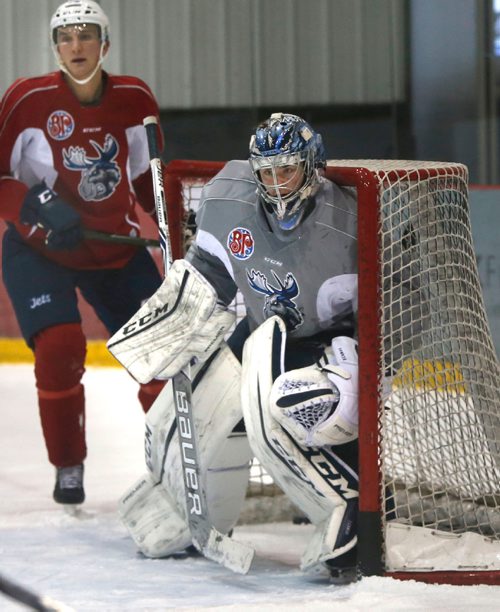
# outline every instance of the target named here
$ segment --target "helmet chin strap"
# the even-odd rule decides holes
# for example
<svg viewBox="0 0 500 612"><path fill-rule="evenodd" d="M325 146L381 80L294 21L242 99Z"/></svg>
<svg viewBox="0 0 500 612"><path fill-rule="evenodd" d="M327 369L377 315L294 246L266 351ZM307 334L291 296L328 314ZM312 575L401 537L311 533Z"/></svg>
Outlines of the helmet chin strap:
<svg viewBox="0 0 500 612"><path fill-rule="evenodd" d="M103 40L101 43L99 59L94 69L89 76L84 79L76 79L69 71L65 65L62 61L56 47L54 47L54 54L55 52L57 62L60 68L71 80L79 85L84 85L88 83L95 75L102 64L104 57L104 49L105 43Z"/></svg>

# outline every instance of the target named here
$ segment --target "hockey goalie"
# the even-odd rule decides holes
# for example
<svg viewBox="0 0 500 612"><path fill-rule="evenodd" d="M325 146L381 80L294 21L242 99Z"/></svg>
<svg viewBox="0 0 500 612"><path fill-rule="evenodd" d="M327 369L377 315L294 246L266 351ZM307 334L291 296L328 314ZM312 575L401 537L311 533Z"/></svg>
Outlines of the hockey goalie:
<svg viewBox="0 0 500 612"><path fill-rule="evenodd" d="M198 440L199 458L211 522L226 535L237 522L245 496L251 459L254 455L294 504L308 517L315 530L301 558L301 568L308 572L326 571L334 578L352 574L356 564L358 479L357 472L358 374L356 332L357 290L357 223L354 193L324 178L325 156L321 136L297 115L275 113L257 127L251 139L249 160L229 162L202 192L195 239L184 259L176 261L160 289L108 343L109 349L139 382L172 377L188 364L192 364L193 412ZM146 461L148 472L121 498L120 514L138 548L148 557L172 556L191 546L171 385L167 384L146 417ZM229 307L239 289L248 313L231 334L234 316Z"/></svg>

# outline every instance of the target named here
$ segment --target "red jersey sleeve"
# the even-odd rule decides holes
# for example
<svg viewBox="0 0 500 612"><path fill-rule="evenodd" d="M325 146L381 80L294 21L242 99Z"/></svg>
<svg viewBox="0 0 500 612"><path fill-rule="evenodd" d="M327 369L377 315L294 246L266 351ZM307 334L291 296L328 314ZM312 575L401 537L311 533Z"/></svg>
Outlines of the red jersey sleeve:
<svg viewBox="0 0 500 612"><path fill-rule="evenodd" d="M2 100L0 108L0 218L13 222L19 219L20 210L25 196L28 190L26 184L11 175L10 160L16 155L15 146L18 150L20 146L18 142L19 132L19 123L16 116L15 110L24 96L26 79L18 79L8 88Z"/></svg>

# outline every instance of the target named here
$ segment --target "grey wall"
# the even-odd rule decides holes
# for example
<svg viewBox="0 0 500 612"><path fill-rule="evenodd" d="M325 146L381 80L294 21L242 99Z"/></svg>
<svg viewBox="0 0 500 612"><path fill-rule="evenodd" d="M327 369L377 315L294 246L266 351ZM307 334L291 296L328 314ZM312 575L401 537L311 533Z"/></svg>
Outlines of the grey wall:
<svg viewBox="0 0 500 612"><path fill-rule="evenodd" d="M153 88L162 109L231 108L275 105L348 104L381 104L403 99L405 81L404 0L100 0L111 21L111 48L106 65L110 71L139 75ZM52 0L0 0L1 15L0 26L0 89L2 93L15 78L43 73L55 67L49 42L48 24L51 15L60 2Z"/></svg>
<svg viewBox="0 0 500 612"><path fill-rule="evenodd" d="M498 356L500 356L500 253L498 233L500 226L500 187L489 189L470 189L470 201L471 221L474 244L485 305L494 342Z"/></svg>
<svg viewBox="0 0 500 612"><path fill-rule="evenodd" d="M473 180L478 180L479 170L478 145L480 76L478 71L480 2L475 0L412 0L410 4L411 81L412 95L411 101L413 130L415 138L415 159L423 159L461 162L467 165Z"/></svg>

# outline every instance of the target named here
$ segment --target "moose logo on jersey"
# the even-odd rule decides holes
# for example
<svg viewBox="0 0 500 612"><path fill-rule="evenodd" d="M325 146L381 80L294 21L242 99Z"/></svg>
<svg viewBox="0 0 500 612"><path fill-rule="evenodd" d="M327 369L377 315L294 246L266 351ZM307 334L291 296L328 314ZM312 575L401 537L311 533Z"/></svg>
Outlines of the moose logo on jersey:
<svg viewBox="0 0 500 612"><path fill-rule="evenodd" d="M81 172L81 179L77 190L84 201L100 201L109 197L115 190L121 179L121 171L115 160L119 151L118 142L109 134L106 134L103 147L93 140L89 141L99 155L95 157L90 157L82 146L70 146L68 150L63 149L63 163L67 169Z"/></svg>
<svg viewBox="0 0 500 612"><path fill-rule="evenodd" d="M299 295L300 291L296 280L292 273L287 273L284 283L273 270L272 272L274 278L278 285L277 287L270 284L266 277L262 272L252 269L247 275L248 282L251 288L255 291L266 296L263 311L266 318L276 315L280 316L284 321L288 330L291 331L303 324L303 315L299 310L293 299Z"/></svg>
<svg viewBox="0 0 500 612"><path fill-rule="evenodd" d="M227 245L231 255L240 260L245 260L251 257L254 251L254 240L252 234L248 229L241 227L233 228L228 236Z"/></svg>

